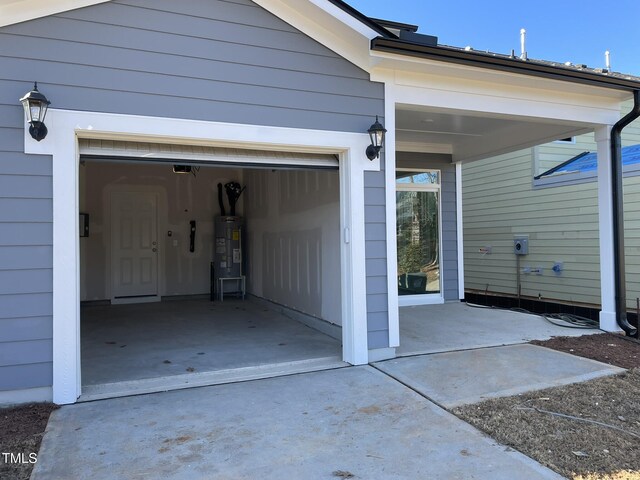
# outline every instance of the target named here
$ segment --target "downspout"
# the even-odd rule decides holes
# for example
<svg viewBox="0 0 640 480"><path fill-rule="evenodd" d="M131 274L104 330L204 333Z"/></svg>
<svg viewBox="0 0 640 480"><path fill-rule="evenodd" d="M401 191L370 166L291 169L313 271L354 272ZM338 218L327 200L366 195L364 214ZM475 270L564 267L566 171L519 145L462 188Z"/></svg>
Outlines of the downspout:
<svg viewBox="0 0 640 480"><path fill-rule="evenodd" d="M636 337L639 331L628 322L626 308L625 252L624 247L624 207L621 144L621 133L624 128L640 116L640 90L633 90L634 105L631 111L614 125L611 132L611 171L612 175L613 225L615 289L615 298L616 320L620 328L630 337Z"/></svg>

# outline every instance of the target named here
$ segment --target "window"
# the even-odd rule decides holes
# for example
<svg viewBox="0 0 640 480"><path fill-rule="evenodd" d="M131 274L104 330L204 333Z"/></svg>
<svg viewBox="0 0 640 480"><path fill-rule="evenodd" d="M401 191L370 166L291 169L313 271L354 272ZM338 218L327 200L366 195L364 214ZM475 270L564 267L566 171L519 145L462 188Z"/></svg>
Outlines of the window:
<svg viewBox="0 0 640 480"><path fill-rule="evenodd" d="M405 171L397 170L396 176L397 250L398 288L399 295L413 295L436 294L441 292L440 280L440 172L435 170L425 171Z"/></svg>

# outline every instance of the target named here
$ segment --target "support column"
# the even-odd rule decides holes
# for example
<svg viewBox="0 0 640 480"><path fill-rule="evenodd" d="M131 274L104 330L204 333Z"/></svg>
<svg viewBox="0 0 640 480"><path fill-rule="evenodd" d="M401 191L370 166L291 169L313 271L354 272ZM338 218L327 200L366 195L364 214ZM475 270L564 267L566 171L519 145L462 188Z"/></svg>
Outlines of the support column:
<svg viewBox="0 0 640 480"><path fill-rule="evenodd" d="M613 213L611 157L610 139L612 126L606 125L597 128L595 132L595 138L597 145L597 172L598 194L599 230L600 262L601 299L601 309L599 317L600 329L607 331L620 331L616 321L615 300L614 242L612 213Z"/></svg>
<svg viewBox="0 0 640 480"><path fill-rule="evenodd" d="M462 162L455 162L456 172L456 215L457 237L457 254L458 276L458 296L460 300L464 300L465 296L464 269L464 252L463 229L463 214L462 191Z"/></svg>

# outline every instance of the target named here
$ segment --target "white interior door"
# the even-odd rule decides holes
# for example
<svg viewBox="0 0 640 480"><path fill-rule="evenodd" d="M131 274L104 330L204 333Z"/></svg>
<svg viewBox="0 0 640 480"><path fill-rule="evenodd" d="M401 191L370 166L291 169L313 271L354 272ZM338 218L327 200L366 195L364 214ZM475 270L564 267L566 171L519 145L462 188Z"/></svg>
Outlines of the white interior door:
<svg viewBox="0 0 640 480"><path fill-rule="evenodd" d="M113 192L111 196L111 269L112 302L119 303L129 303L159 300L158 289L158 266L157 197L156 193L140 192Z"/></svg>

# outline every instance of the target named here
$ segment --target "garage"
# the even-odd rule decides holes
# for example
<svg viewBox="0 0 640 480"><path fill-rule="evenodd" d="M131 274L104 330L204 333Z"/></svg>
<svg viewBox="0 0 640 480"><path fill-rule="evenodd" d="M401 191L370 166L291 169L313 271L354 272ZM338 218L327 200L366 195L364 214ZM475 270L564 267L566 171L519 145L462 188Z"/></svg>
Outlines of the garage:
<svg viewBox="0 0 640 480"><path fill-rule="evenodd" d="M342 318L339 155L331 154L121 141L80 138L79 142L80 324L82 400L264 377L341 366L342 362Z"/></svg>

